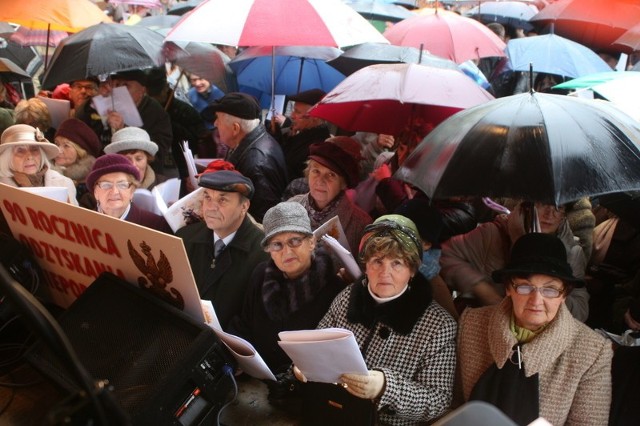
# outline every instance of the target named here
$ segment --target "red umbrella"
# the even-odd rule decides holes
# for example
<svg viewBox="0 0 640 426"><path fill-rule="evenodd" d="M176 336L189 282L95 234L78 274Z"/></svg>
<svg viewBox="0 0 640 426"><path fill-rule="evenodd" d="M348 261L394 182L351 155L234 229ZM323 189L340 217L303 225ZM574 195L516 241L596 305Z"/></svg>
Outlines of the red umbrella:
<svg viewBox="0 0 640 426"><path fill-rule="evenodd" d="M487 92L459 70L440 68L416 64L379 64L366 67L352 74L325 96L308 114L322 118L346 130L371 132L397 135L416 119L435 126L451 115L463 109L478 105L493 99L492 95Z"/></svg>
<svg viewBox="0 0 640 426"><path fill-rule="evenodd" d="M612 43L640 21L640 2L636 0L561 0L547 6L529 21L533 23L544 24L554 24L553 31L557 34L585 45L595 50L612 50Z"/></svg>
<svg viewBox="0 0 640 426"><path fill-rule="evenodd" d="M612 43L613 47L624 52L629 53L640 50L640 23L632 27L628 30L621 36Z"/></svg>
<svg viewBox="0 0 640 426"><path fill-rule="evenodd" d="M394 45L419 48L422 46L426 50L435 55L452 60L457 63L462 63L470 59L478 59L484 57L492 57L505 56L503 51L506 46L503 41L484 25L472 19L463 17L453 12L437 9L432 13L427 13L414 17L406 19L394 25L382 34Z"/></svg>

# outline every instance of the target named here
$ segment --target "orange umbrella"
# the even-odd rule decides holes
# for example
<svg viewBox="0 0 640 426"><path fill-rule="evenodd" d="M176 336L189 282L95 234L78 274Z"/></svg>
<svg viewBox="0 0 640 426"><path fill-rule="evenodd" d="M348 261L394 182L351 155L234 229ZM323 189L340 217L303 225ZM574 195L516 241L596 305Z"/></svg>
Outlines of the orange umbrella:
<svg viewBox="0 0 640 426"><path fill-rule="evenodd" d="M98 6L88 0L24 0L22 1L4 1L0 10L0 20L22 25L32 29L56 30L74 33L92 25L102 22L113 22Z"/></svg>

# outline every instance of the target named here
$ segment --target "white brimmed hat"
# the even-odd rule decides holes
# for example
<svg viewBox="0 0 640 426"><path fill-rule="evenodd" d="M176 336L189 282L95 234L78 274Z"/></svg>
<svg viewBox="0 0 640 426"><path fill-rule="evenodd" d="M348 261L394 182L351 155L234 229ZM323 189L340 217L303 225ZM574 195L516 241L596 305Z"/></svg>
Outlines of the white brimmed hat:
<svg viewBox="0 0 640 426"><path fill-rule="evenodd" d="M25 124L16 124L7 128L2 134L0 140L0 153L4 152L7 149L18 146L29 145L35 145L41 148L45 153L46 157L50 160L56 157L60 154L60 150L55 144L51 143L47 140L39 129Z"/></svg>
<svg viewBox="0 0 640 426"><path fill-rule="evenodd" d="M158 146L155 142L151 141L148 133L143 129L136 127L126 127L115 132L112 136L111 143L104 147L104 153L111 154L119 153L123 151L134 150L139 150L144 151L153 156L158 152Z"/></svg>

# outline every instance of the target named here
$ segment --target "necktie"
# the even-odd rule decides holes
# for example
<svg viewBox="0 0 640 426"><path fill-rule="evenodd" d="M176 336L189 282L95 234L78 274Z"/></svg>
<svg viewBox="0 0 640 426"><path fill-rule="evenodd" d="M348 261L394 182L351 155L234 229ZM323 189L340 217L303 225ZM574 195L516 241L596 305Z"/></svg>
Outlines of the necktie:
<svg viewBox="0 0 640 426"><path fill-rule="evenodd" d="M224 249L226 246L222 239L218 239L214 244L214 257L217 258Z"/></svg>

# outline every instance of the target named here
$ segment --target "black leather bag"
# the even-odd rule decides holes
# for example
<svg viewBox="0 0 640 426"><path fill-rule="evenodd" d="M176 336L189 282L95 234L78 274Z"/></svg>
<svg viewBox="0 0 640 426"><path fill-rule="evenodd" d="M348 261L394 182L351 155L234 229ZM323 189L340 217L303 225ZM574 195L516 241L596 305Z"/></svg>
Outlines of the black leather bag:
<svg viewBox="0 0 640 426"><path fill-rule="evenodd" d="M302 387L302 404L304 420L304 425L334 425L363 426L376 424L377 412L376 407L373 401L359 398L352 395L338 385L327 383L307 382Z"/></svg>

